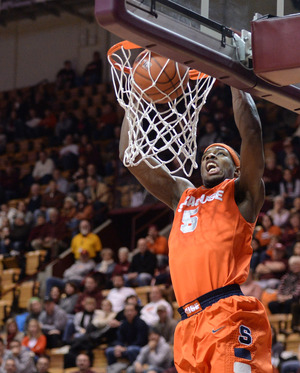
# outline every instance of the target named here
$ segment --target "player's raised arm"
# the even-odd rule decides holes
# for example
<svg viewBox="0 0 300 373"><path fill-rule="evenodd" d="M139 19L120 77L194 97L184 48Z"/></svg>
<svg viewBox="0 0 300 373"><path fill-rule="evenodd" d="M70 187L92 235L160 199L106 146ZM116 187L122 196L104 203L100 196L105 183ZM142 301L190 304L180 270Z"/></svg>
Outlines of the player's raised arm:
<svg viewBox="0 0 300 373"><path fill-rule="evenodd" d="M264 187L262 179L264 168L264 156L262 136L261 123L254 101L250 95L231 87L232 95L232 101L235 121L242 139L240 155L241 159L240 171L240 175L237 181L236 198L237 203L242 214L247 221L254 222L262 206L264 199Z"/></svg>
<svg viewBox="0 0 300 373"><path fill-rule="evenodd" d="M184 190L189 187L193 187L193 185L186 179L170 175L166 168L166 166L161 164L161 166L154 169L149 166L146 162L142 161L137 166L128 167L129 170L137 179L150 193L163 202L172 209L175 209ZM122 162L124 158L124 153L128 145L128 131L129 125L125 114L123 121L120 138L119 155ZM154 159L148 159L153 165L158 162Z"/></svg>

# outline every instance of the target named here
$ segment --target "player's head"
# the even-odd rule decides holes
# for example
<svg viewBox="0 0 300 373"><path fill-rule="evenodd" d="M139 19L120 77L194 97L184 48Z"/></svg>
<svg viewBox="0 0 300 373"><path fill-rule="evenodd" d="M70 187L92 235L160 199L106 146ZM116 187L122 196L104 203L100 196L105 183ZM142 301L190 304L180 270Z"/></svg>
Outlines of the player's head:
<svg viewBox="0 0 300 373"><path fill-rule="evenodd" d="M204 186L210 188L215 186L226 179L231 179L239 176L240 170L240 162L239 155L229 146L225 144L221 143L214 143L207 147L204 152L202 157L201 164L201 174Z"/></svg>

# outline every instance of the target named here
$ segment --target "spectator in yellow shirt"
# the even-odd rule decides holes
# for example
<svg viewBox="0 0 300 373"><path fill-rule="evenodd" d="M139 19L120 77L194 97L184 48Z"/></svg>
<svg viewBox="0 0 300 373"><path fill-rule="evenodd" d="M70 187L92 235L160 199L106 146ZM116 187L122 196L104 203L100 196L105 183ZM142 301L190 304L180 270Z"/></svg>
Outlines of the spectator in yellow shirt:
<svg viewBox="0 0 300 373"><path fill-rule="evenodd" d="M79 231L81 232L74 236L71 242L71 249L74 255L75 259L79 259L82 250L86 250L89 254L90 258L95 258L102 249L102 244L99 236L91 232L91 226L88 220L82 220L79 225Z"/></svg>

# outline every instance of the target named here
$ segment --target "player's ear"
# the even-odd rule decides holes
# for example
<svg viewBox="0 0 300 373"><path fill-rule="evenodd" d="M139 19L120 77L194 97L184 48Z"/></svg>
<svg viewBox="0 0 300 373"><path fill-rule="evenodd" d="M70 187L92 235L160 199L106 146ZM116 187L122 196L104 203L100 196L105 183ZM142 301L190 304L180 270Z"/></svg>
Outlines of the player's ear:
<svg viewBox="0 0 300 373"><path fill-rule="evenodd" d="M240 176L240 167L236 167L234 173L234 177L237 178Z"/></svg>

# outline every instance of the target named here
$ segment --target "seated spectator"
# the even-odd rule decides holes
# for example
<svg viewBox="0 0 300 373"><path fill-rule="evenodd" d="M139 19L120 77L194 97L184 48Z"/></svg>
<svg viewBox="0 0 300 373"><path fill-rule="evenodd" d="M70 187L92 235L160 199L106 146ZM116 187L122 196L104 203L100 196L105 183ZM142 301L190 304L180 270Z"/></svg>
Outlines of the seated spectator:
<svg viewBox="0 0 300 373"><path fill-rule="evenodd" d="M41 205L42 197L40 193L40 185L36 183L35 183L31 185L30 192L30 197L28 203L28 210L33 213L35 213L35 211L40 209Z"/></svg>
<svg viewBox="0 0 300 373"><path fill-rule="evenodd" d="M90 177L96 179L98 181L102 181L102 177L98 174L96 166L94 163L87 162L87 166L86 167L87 173L86 177ZM95 160L94 161L95 163Z"/></svg>
<svg viewBox="0 0 300 373"><path fill-rule="evenodd" d="M26 137L29 138L36 138L41 136L43 134L39 125L41 121L41 119L40 117L34 108L31 108L29 111L27 119L25 122L26 127L25 128Z"/></svg>
<svg viewBox="0 0 300 373"><path fill-rule="evenodd" d="M140 351L136 359L132 365L126 369L126 373L139 373L141 372L146 373L148 372L155 373L153 372L160 373L165 369L172 367L173 353L171 347L155 328L151 328L149 332L148 338L148 342Z"/></svg>
<svg viewBox="0 0 300 373"><path fill-rule="evenodd" d="M273 205L273 209L267 211L267 215L269 215L272 219L274 225L279 227L283 227L287 222L290 214L288 210L284 208L284 198L279 195L274 198Z"/></svg>
<svg viewBox="0 0 300 373"><path fill-rule="evenodd" d="M18 372L17 367L15 359L11 357L8 357L7 359L3 361L2 366L3 364L3 368L4 369L0 368L0 372L3 373L19 373L19 370Z"/></svg>
<svg viewBox="0 0 300 373"><path fill-rule="evenodd" d="M137 245L139 252L133 256L129 269L128 274L124 274L125 282L126 286L142 286L149 285L154 275L155 269L157 264L157 260L155 255L149 251L147 247L147 240L142 238L138 240Z"/></svg>
<svg viewBox="0 0 300 373"><path fill-rule="evenodd" d="M90 134L91 129L93 125L93 120L92 122L91 118L88 113L87 109L83 108L81 110L76 113L75 132L77 134L78 134L80 138L83 135Z"/></svg>
<svg viewBox="0 0 300 373"><path fill-rule="evenodd" d="M117 117L113 120L110 120L114 118L113 117L111 110L113 109L108 104L102 106L102 114L100 117L96 118L96 123L95 128L93 132L93 138L96 140L107 140L114 139L114 127L117 122L118 122Z"/></svg>
<svg viewBox="0 0 300 373"><path fill-rule="evenodd" d="M90 142L87 142L89 143L83 145L81 149L81 156L84 156L86 165L86 177L90 176L92 177L96 177L97 181L102 181L102 177L100 175L98 171L102 169L102 164L101 155L98 150L97 147Z"/></svg>
<svg viewBox="0 0 300 373"><path fill-rule="evenodd" d="M57 186L57 190L66 195L68 193L69 189L69 183L67 179L63 176L62 175L61 171L59 168L55 168L52 173L52 179L56 182Z"/></svg>
<svg viewBox="0 0 300 373"><path fill-rule="evenodd" d="M2 203L5 203L12 199L15 199L19 197L19 174L15 168L13 167L12 163L8 161L5 166L4 170L1 170L0 175L0 190L1 194L0 198Z"/></svg>
<svg viewBox="0 0 300 373"><path fill-rule="evenodd" d="M257 232L256 231L255 237L259 242L260 246L265 247L270 243L270 240L272 236L280 236L281 232L281 229L277 226L273 224L273 220L271 216L264 214L262 218L261 227Z"/></svg>
<svg viewBox="0 0 300 373"><path fill-rule="evenodd" d="M108 284L111 278L114 269L116 264L114 260L114 254L112 249L110 248L103 248L100 253L101 261L99 264L97 264L94 270L96 272L101 273L104 275L106 284Z"/></svg>
<svg viewBox="0 0 300 373"><path fill-rule="evenodd" d="M79 312L76 313L73 321L74 325L74 338L77 338L85 334L95 318L97 318L98 314L100 310L96 310L97 304L96 299L92 297L85 297L85 298L82 302L83 310Z"/></svg>
<svg viewBox="0 0 300 373"><path fill-rule="evenodd" d="M124 310L125 320L121 324L117 331L117 338L114 342L114 346L109 347L105 350L105 354L107 358L108 366L116 363L118 358L124 358L128 360L129 364L133 364L141 349L141 348L147 344L148 336L148 326L143 320L139 318L137 308L133 305L127 304Z"/></svg>
<svg viewBox="0 0 300 373"><path fill-rule="evenodd" d="M92 220L94 216L94 212L93 205L89 203L88 202L86 197L84 193L80 192L76 192L76 213L73 219L68 224L73 233L77 231L78 227L80 221L85 220Z"/></svg>
<svg viewBox="0 0 300 373"><path fill-rule="evenodd" d="M153 286L151 289L149 296L150 300L150 302L143 306L141 310L141 319L145 321L147 325L152 326L158 322L159 321L159 317L157 311L158 306L162 305L165 306L165 307L167 311L167 315L171 318L172 318L173 314L172 306L163 298L162 290L157 286Z"/></svg>
<svg viewBox="0 0 300 373"><path fill-rule="evenodd" d="M77 285L73 282L71 281L67 281L65 285L63 294L59 302L59 306L69 315L74 314L75 310L75 308L78 298L78 289Z"/></svg>
<svg viewBox="0 0 300 373"><path fill-rule="evenodd" d="M80 166L76 173L72 175L72 179L73 181L70 187L70 191L72 194L73 195L79 192L84 194L83 195L87 198L88 196L88 188L86 184L85 174L85 170L82 168Z"/></svg>
<svg viewBox="0 0 300 373"><path fill-rule="evenodd" d="M10 236L10 228L8 227L4 227L1 229L0 238L0 254L3 255L7 255L18 254L13 252L13 247L12 242Z"/></svg>
<svg viewBox="0 0 300 373"><path fill-rule="evenodd" d="M39 317L38 321L40 322L42 330L45 335L47 339L47 348L51 348L60 347L62 344L62 333L66 325L67 321L67 316L66 312L59 307L50 297L44 297L44 308Z"/></svg>
<svg viewBox="0 0 300 373"><path fill-rule="evenodd" d="M282 238L281 236L281 241L288 247L293 245L296 240L300 230L300 213L299 212L295 213L294 213L289 216L288 223L283 231Z"/></svg>
<svg viewBox="0 0 300 373"><path fill-rule="evenodd" d="M25 222L28 226L31 226L33 222L33 216L32 212L28 210L28 207L26 203L22 200L19 200L17 204L17 212L23 213L24 214L24 218Z"/></svg>
<svg viewBox="0 0 300 373"><path fill-rule="evenodd" d="M75 218L76 212L76 205L75 200L71 197L67 196L64 200L63 206L61 210L61 216L67 223L73 219Z"/></svg>
<svg viewBox="0 0 300 373"><path fill-rule="evenodd" d="M88 220L81 220L79 227L80 233L74 236L71 242L71 250L74 255L75 259L79 259L82 250L88 251L90 258L95 258L102 249L102 245L99 236L91 232L91 226Z"/></svg>
<svg viewBox="0 0 300 373"><path fill-rule="evenodd" d="M115 266L113 271L112 276L117 275L122 275L127 274L129 269L130 264L129 259L129 249L126 247L120 247L118 251L118 261Z"/></svg>
<svg viewBox="0 0 300 373"><path fill-rule="evenodd" d="M61 297L62 293L61 289L57 286L52 286L51 290L50 288L49 296L54 302L55 304L59 304Z"/></svg>
<svg viewBox="0 0 300 373"><path fill-rule="evenodd" d="M56 85L59 90L68 89L69 89L75 86L76 79L76 75L71 62L70 60L66 60L64 63L64 67L58 71L56 78Z"/></svg>
<svg viewBox="0 0 300 373"><path fill-rule="evenodd" d="M10 350L6 348L6 347L5 343L2 337L0 337L0 370L2 365L3 368L3 363L9 358L10 358L12 354ZM0 371L2 373L1 370Z"/></svg>
<svg viewBox="0 0 300 373"><path fill-rule="evenodd" d="M44 193L42 196L41 206L40 210L45 211L50 208L55 208L59 210L62 208L65 196L64 194L59 191L58 192L57 183L53 180L52 179L49 183L49 191Z"/></svg>
<svg viewBox="0 0 300 373"><path fill-rule="evenodd" d="M284 161L285 165L285 168L291 170L293 178L298 179L299 179L300 175L300 169L299 160L296 154L295 153L291 153L286 156ZM298 153L299 155L299 152Z"/></svg>
<svg viewBox="0 0 300 373"><path fill-rule="evenodd" d="M292 171L289 169L284 169L283 172L283 179L280 183L280 195L284 198L285 204L288 208L291 208L293 203L294 198L299 197L300 195L300 179L298 178L293 177Z"/></svg>
<svg viewBox="0 0 300 373"><path fill-rule="evenodd" d="M78 165L79 148L77 144L74 142L72 134L67 134L64 140L64 146L60 149L59 154L59 162L63 170L76 170Z"/></svg>
<svg viewBox="0 0 300 373"><path fill-rule="evenodd" d="M277 166L276 161L276 156L272 154L272 155L267 156L265 160L265 168L263 176L264 184L265 182L266 195L271 197L279 194L279 184L282 179L282 170Z"/></svg>
<svg viewBox="0 0 300 373"><path fill-rule="evenodd" d="M276 153L279 165L283 168L286 167L285 161L286 157L290 154L294 154L294 147L292 141L293 140L289 137L287 137L283 140L282 144L282 148Z"/></svg>
<svg viewBox="0 0 300 373"><path fill-rule="evenodd" d="M268 288L275 289L278 287L281 277L286 273L287 267L286 250L284 246L278 242L272 250L271 257L267 258L261 263L257 266L255 271L258 276L259 281L259 285L264 289Z"/></svg>
<svg viewBox="0 0 300 373"><path fill-rule="evenodd" d="M103 63L99 52L95 51L93 54L93 58L91 62L89 62L85 68L85 69L82 76L84 85L91 85L100 84L102 81L102 75Z"/></svg>
<svg viewBox="0 0 300 373"><path fill-rule="evenodd" d="M20 332L18 328L17 322L16 322L15 318L12 317L6 320L3 337L5 341L6 347L9 349L11 349L11 343L13 340L22 341L24 336L24 333Z"/></svg>
<svg viewBox="0 0 300 373"><path fill-rule="evenodd" d="M262 260L263 255L264 251L259 242L258 239L257 239L253 237L252 239L251 246L253 251L252 254L250 265L251 270L254 272L257 266Z"/></svg>
<svg viewBox="0 0 300 373"><path fill-rule="evenodd" d="M157 312L159 319L155 324L154 322L153 328L157 330L160 335L165 339L168 344L173 345L174 343L174 337L175 329L178 323L178 321L168 315L167 309L165 305L162 304L157 307Z"/></svg>
<svg viewBox="0 0 300 373"><path fill-rule="evenodd" d="M73 366L77 355L82 351L86 351L93 361L93 351L97 346L106 341L106 335L110 328L109 322L115 318L116 314L115 312L112 312L112 307L111 302L104 298L101 305L101 309L94 312L91 322L86 328L86 332L80 336L76 336L71 342L71 347L68 354L65 356L64 363L64 367L66 368L70 366Z"/></svg>
<svg viewBox="0 0 300 373"><path fill-rule="evenodd" d="M64 221L61 218L57 209L55 208L50 208L48 212L49 214L49 221L46 223L44 225L40 232L40 234L31 244L34 250L46 249L48 252L48 257L55 258L63 251L67 248L67 246L69 239L69 232Z"/></svg>
<svg viewBox="0 0 300 373"><path fill-rule="evenodd" d="M26 246L29 247L33 247L31 246L32 242L36 239L40 239L38 238L41 237L44 227L46 223L46 219L43 213L39 212L41 213L37 214L36 221L35 225L32 227L29 233Z"/></svg>
<svg viewBox="0 0 300 373"><path fill-rule="evenodd" d="M41 327L39 323L36 319L31 319L28 324L26 334L22 341L22 345L26 347L36 355L40 355L44 353L46 348L47 340L45 336L42 332Z"/></svg>
<svg viewBox="0 0 300 373"><path fill-rule="evenodd" d="M38 320L39 317L43 309L43 307L41 299L37 297L31 297L28 303L27 311L28 309L28 314L26 317L24 325L24 330L27 330L30 320L33 319Z"/></svg>
<svg viewBox="0 0 300 373"><path fill-rule="evenodd" d="M10 349L12 353L12 357L15 362L17 368L16 372L19 373L35 373L36 371L34 361L31 353L26 347L22 346L21 347L21 342L18 340L15 340L11 341Z"/></svg>
<svg viewBox="0 0 300 373"><path fill-rule="evenodd" d="M162 266L168 263L168 245L167 238L159 234L157 227L158 226L152 225L150 226L149 226L147 235L146 239L147 243L147 246L150 251L156 255L158 263L158 266Z"/></svg>
<svg viewBox="0 0 300 373"><path fill-rule="evenodd" d="M112 194L110 188L104 183L97 180L96 177L89 176L87 177L88 193L88 199L93 205L96 211L97 210L98 210L105 207L112 207Z"/></svg>
<svg viewBox="0 0 300 373"><path fill-rule="evenodd" d="M289 270L286 274L281 277L280 282L278 288L277 296L277 300L270 302L268 306L272 314L282 313L291 314L291 307L292 303L300 299L300 257L293 256L288 260Z"/></svg>
<svg viewBox="0 0 300 373"><path fill-rule="evenodd" d="M83 303L86 297L92 297L96 299L97 305L97 309L101 308L101 303L103 299L102 291L99 288L99 284L98 284L96 279L91 275L90 275L85 278L84 283L84 287L83 292L79 294L76 306L75 307L75 313L82 311L83 311Z"/></svg>
<svg viewBox="0 0 300 373"><path fill-rule="evenodd" d="M296 241L298 242L295 242L292 248L292 254L288 256L290 256L294 255L295 256L299 256L300 258L300 241Z"/></svg>
<svg viewBox="0 0 300 373"><path fill-rule="evenodd" d="M125 287L124 284L123 276L121 275L114 275L112 279L113 283L113 287L109 292L107 296L107 298L112 304L112 308L114 312L119 312L124 309L125 304L126 300L130 295L135 295L136 297L136 293L134 289L130 287Z"/></svg>
<svg viewBox="0 0 300 373"><path fill-rule="evenodd" d="M63 140L68 134L72 133L74 126L74 120L70 114L71 113L67 113L64 111L62 111L59 116L59 119L56 125L55 131L55 135L56 135L61 143Z"/></svg>
<svg viewBox="0 0 300 373"><path fill-rule="evenodd" d="M37 162L36 162L32 172L32 176L34 180L35 183L38 183L44 185L44 184L48 184L51 179L53 170L54 170L55 166L54 162L53 161L48 155L46 151L40 151L39 154L39 158Z"/></svg>
<svg viewBox="0 0 300 373"><path fill-rule="evenodd" d="M293 202L293 206L290 210L291 213L295 213L296 212L300 213L300 197L298 197L294 199Z"/></svg>
<svg viewBox="0 0 300 373"><path fill-rule="evenodd" d="M28 238L30 230L30 226L25 222L25 218L24 213L20 212L18 212L14 220L14 222L10 230L10 235L11 245L13 250L20 254L25 252L25 244Z"/></svg>
<svg viewBox="0 0 300 373"><path fill-rule="evenodd" d="M50 363L50 357L46 355L41 355L43 356L38 357L36 364L36 373L49 373Z"/></svg>
<svg viewBox="0 0 300 373"><path fill-rule="evenodd" d="M8 205L3 203L0 207L0 228L6 227L10 227L9 226L10 223L7 215L8 213L8 209L9 211Z"/></svg>
<svg viewBox="0 0 300 373"><path fill-rule="evenodd" d="M90 358L87 354L83 353L81 353L77 356L76 361L76 367L79 369L71 373L95 373L91 368L90 370L91 364Z"/></svg>
<svg viewBox="0 0 300 373"><path fill-rule="evenodd" d="M222 139L219 133L216 125L217 124L210 120L205 124L205 131L200 138L197 148L198 148L199 154L200 159L203 153L203 152L206 148L208 146L213 143L218 142L216 143L222 142Z"/></svg>
<svg viewBox="0 0 300 373"><path fill-rule="evenodd" d="M63 272L63 278L51 277L47 278L46 283L46 295L50 295L50 290L53 286L57 286L61 289L63 289L67 282L72 282L79 286L82 282L87 274L89 274L95 267L95 262L91 259L87 250L81 250L79 259L75 261L75 263L68 268Z"/></svg>
<svg viewBox="0 0 300 373"><path fill-rule="evenodd" d="M48 109L45 109L43 117L39 124L39 125L41 128L42 134L45 136L52 136L56 127L57 122L57 118L56 116L51 109L47 108Z"/></svg>
<svg viewBox="0 0 300 373"><path fill-rule="evenodd" d="M253 272L250 268L248 276L245 282L241 285L241 289L244 295L247 296L251 296L255 297L260 300L263 292L263 290L259 284L253 279Z"/></svg>

